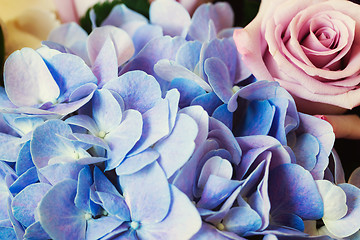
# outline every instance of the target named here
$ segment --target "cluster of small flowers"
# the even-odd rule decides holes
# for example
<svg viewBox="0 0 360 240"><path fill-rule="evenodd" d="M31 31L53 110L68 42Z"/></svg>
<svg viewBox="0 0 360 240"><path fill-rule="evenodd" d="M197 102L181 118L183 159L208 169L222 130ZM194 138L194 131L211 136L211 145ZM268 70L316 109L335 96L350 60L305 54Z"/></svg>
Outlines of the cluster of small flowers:
<svg viewBox="0 0 360 240"><path fill-rule="evenodd" d="M89 35L75 23L65 24L54 30L38 51L27 48L14 52L4 65L4 88L0 89L0 234L0 239L246 239L332 239L328 236L356 238L359 234L360 200L360 171L354 172L347 184L344 179L338 159L331 151L335 139L331 125L318 118L298 112L292 97L275 82L256 80L243 64L232 38L233 11L227 3L202 4L191 17L184 7L175 1L157 0L150 7L150 20L120 4L114 7L101 26L96 26L96 15L90 11L94 29ZM322 220L322 228L316 228Z"/></svg>

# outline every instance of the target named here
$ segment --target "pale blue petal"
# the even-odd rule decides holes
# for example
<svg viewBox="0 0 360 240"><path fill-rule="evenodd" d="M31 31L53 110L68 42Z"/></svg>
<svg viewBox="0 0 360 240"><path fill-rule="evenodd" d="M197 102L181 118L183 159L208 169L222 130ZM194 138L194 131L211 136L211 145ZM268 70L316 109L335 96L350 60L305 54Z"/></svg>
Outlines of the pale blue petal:
<svg viewBox="0 0 360 240"><path fill-rule="evenodd" d="M172 239L176 240L189 239L197 232L198 232L201 227L202 222L199 214L192 202L188 199L186 195L179 190L174 186L170 184L171 190L171 196L172 200L169 212L165 219L158 223L153 223L145 224L136 232L140 238L147 239L148 236L157 239Z"/></svg>
<svg viewBox="0 0 360 240"><path fill-rule="evenodd" d="M116 195L109 193L96 191L99 197L102 202L102 206L110 215L114 215L119 219L117 220L126 221L130 221L131 219L130 213L129 209L125 200L122 196Z"/></svg>
<svg viewBox="0 0 360 240"><path fill-rule="evenodd" d="M174 78L171 82L169 86L169 89L173 89L173 88L177 89L180 93L180 98L179 107L182 108L190 105L193 100L197 97L206 94L206 92L203 88L193 81L185 78Z"/></svg>
<svg viewBox="0 0 360 240"><path fill-rule="evenodd" d="M200 95L191 101L191 105L199 105L203 107L208 113L211 116L217 107L218 107L223 104L223 103L217 96L214 92L210 92L205 94Z"/></svg>
<svg viewBox="0 0 360 240"><path fill-rule="evenodd" d="M226 65L225 64L220 58L215 57L211 57L207 59L206 59L204 63L204 70L208 78L208 80L213 90L216 94L224 103L228 103L233 94L232 88L233 84L230 78L229 72Z"/></svg>
<svg viewBox="0 0 360 240"><path fill-rule="evenodd" d="M147 24L148 22L147 18L145 17L141 14L128 8L125 4L117 4L112 10L107 18L103 21L102 26L110 25L123 29L131 36L133 36L134 32L141 26Z"/></svg>
<svg viewBox="0 0 360 240"><path fill-rule="evenodd" d="M188 69L172 60L164 59L160 59L154 66L154 70L157 75L163 79L169 82L170 82L176 78L184 78L190 80L194 82L204 89L204 90L209 92L212 91L211 86L195 73L189 70Z"/></svg>
<svg viewBox="0 0 360 240"><path fill-rule="evenodd" d="M73 125L82 127L88 130L91 134L96 135L99 131L98 127L95 122L92 118L86 115L75 115L65 120L66 123L70 125Z"/></svg>
<svg viewBox="0 0 360 240"><path fill-rule="evenodd" d="M188 115L193 118L196 122L198 127L198 132L197 136L195 140L196 147L199 147L206 139L208 135L209 129L209 117L207 113L201 106L198 106L194 105L196 106L191 106L184 108L179 111L179 113L184 113Z"/></svg>
<svg viewBox="0 0 360 240"><path fill-rule="evenodd" d="M140 71L132 71L126 73L122 75L117 79L111 81L104 85L103 89L104 88L111 90L119 94L123 98L125 105L125 110L129 109L133 109L138 110L141 114L152 108L161 97L161 92L160 87L153 76L149 75L144 72Z"/></svg>
<svg viewBox="0 0 360 240"><path fill-rule="evenodd" d="M197 135L198 129L196 122L189 116L185 114L179 114L176 121L175 126L170 135L166 138L157 143L153 148L160 153L160 158L158 161L160 165L164 170L168 179L181 167L186 163L191 156L194 150L195 146L195 139Z"/></svg>
<svg viewBox="0 0 360 240"><path fill-rule="evenodd" d="M240 182L238 181L230 180L219 177L214 175L210 175L203 190L201 197L198 203L197 202L197 207L202 208L209 209L213 209L220 205L223 201L232 194L234 190L238 188L240 186Z"/></svg>
<svg viewBox="0 0 360 240"><path fill-rule="evenodd" d="M104 140L109 144L110 150L108 156L110 160L106 162L106 170L110 170L116 168L130 151L141 137L143 124L141 114L137 111L131 109L124 112L123 118L123 122L115 129L110 133L106 135Z"/></svg>
<svg viewBox="0 0 360 240"><path fill-rule="evenodd" d="M164 59L175 60L175 56L178 49L186 42L183 38L179 37L172 38L168 36L163 36L165 37L160 37L150 40L147 45L121 70L120 74L130 71L135 70L141 70L155 77L159 83L164 94L168 89L169 83L158 76L154 71L154 66L159 60Z"/></svg>
<svg viewBox="0 0 360 240"><path fill-rule="evenodd" d="M164 34L172 36L180 36L184 30L190 25L190 16L187 10L179 3L175 1L158 0L150 5L149 14L151 23L155 25L159 25L163 28Z"/></svg>
<svg viewBox="0 0 360 240"><path fill-rule="evenodd" d="M7 94L12 103L18 106L30 106L53 101L57 99L60 93L60 90L58 86L40 55L34 50L30 48L23 48L22 50L18 50L9 56L6 61L4 67L4 83Z"/></svg>
<svg viewBox="0 0 360 240"><path fill-rule="evenodd" d="M105 89L100 89L95 92L92 100L93 110L93 117L100 131L104 131L106 133L110 132L121 123L122 117L122 111L120 106L116 99L113 96L109 90Z"/></svg>
<svg viewBox="0 0 360 240"><path fill-rule="evenodd" d="M140 52L143 48L150 40L163 36L163 31L161 27L156 25L146 24L142 26L141 26L137 29L132 37L133 43L134 43L135 51L134 55L135 55Z"/></svg>
<svg viewBox="0 0 360 240"><path fill-rule="evenodd" d="M30 151L30 141L27 141L22 147L20 150L18 157L16 161L16 167L15 165L16 174L19 176L24 173L29 169L34 166L35 166L32 161L32 159Z"/></svg>
<svg viewBox="0 0 360 240"><path fill-rule="evenodd" d="M92 175L89 167L84 167L79 173L78 177L77 188L77 192L74 201L75 206L80 209L87 212L90 212L90 186L93 184Z"/></svg>
<svg viewBox="0 0 360 240"><path fill-rule="evenodd" d="M158 159L160 155L158 152L150 148L148 149L147 149L142 152L127 158L115 169L117 175L126 175L135 173L135 172L140 170Z"/></svg>
<svg viewBox="0 0 360 240"><path fill-rule="evenodd" d="M52 75L60 89L59 103L67 100L73 92L76 89L85 84L90 83L96 84L97 80L91 70L81 58L75 55L69 54L65 54L61 53L49 58L45 58L44 60Z"/></svg>
<svg viewBox="0 0 360 240"><path fill-rule="evenodd" d="M19 192L29 185L35 183L39 180L38 177L37 170L35 166L34 166L30 168L24 173L16 179L14 183L10 186L9 191L10 189L11 193L15 194Z"/></svg>
<svg viewBox="0 0 360 240"><path fill-rule="evenodd" d="M160 166L155 162L133 174L129 175L123 175L119 176L120 185L127 204L130 210L132 221L137 221L144 224L149 223L155 223L159 222L165 218L169 211L171 201L170 188L164 173Z"/></svg>
<svg viewBox="0 0 360 240"><path fill-rule="evenodd" d="M51 185L43 183L36 183L30 185L17 194L12 201L11 207L15 218L23 225L27 227L34 223L35 223L35 215L36 209L39 203L47 192L51 189Z"/></svg>
<svg viewBox="0 0 360 240"><path fill-rule="evenodd" d="M131 156L139 153L156 143L156 142L170 133L169 124L170 126L169 119L169 102L165 99L161 99L156 103L154 107L145 112L142 116L143 120L143 129L141 137L129 154Z"/></svg>
<svg viewBox="0 0 360 240"><path fill-rule="evenodd" d="M351 235L358 231L360 227L360 223L358 220L360 217L360 189L350 184L345 183L339 185L346 194L346 204L348 208L347 214L342 218L338 220L333 221L324 219L324 222L327 228L331 233L340 238L343 238Z"/></svg>
<svg viewBox="0 0 360 240"><path fill-rule="evenodd" d="M0 132L0 160L6 161L9 162L16 162L17 159L20 151L22 147L22 142L21 138L10 135L3 133Z"/></svg>
<svg viewBox="0 0 360 240"><path fill-rule="evenodd" d="M76 180L78 179L78 175L81 170L84 166L79 164L73 163L59 163L61 164L56 164L47 166L38 170L39 172L39 178L40 180L42 176L44 178L52 185L54 185L66 179L72 179ZM41 180L41 182L45 181L46 180Z"/></svg>
<svg viewBox="0 0 360 240"><path fill-rule="evenodd" d="M51 238L49 236L42 227L39 221L38 221L34 223L25 229L24 239L29 240L47 240Z"/></svg>
<svg viewBox="0 0 360 240"><path fill-rule="evenodd" d="M236 233L241 236L250 231L254 231L258 230L261 226L262 225L262 221L259 215L253 210L249 207L232 207L224 218L222 223L225 225L225 229L232 232Z"/></svg>
<svg viewBox="0 0 360 240"><path fill-rule="evenodd" d="M181 47L180 47L176 55L176 59L175 59L177 63L183 66L189 70L194 72L195 69L200 60L200 55L202 46L203 46L201 42L197 41L190 41L186 43Z"/></svg>
<svg viewBox="0 0 360 240"><path fill-rule="evenodd" d="M45 231L54 239L65 239L63 240L72 239L85 239L86 223L85 212L75 207L74 202L73 203L75 197L77 185L76 181L68 179L57 184L51 189L47 193L40 202L39 207L39 212L40 222Z"/></svg>
<svg viewBox="0 0 360 240"><path fill-rule="evenodd" d="M228 110L227 104L223 104L221 105L215 109L213 113L212 112L212 117L220 121L224 124L230 129L234 128L233 127L233 113Z"/></svg>
<svg viewBox="0 0 360 240"><path fill-rule="evenodd" d="M31 152L35 166L38 168L41 168L47 166L50 159L54 157L65 156L70 156L74 151L74 147L69 140L66 141L59 136L70 136L72 133L70 126L60 120L50 120L35 129L33 133L33 137L30 144Z"/></svg>
<svg viewBox="0 0 360 240"><path fill-rule="evenodd" d="M98 167L95 167L94 170L94 176L95 190L99 192L111 193L110 194L121 196L120 195L118 191L115 187L110 181Z"/></svg>
<svg viewBox="0 0 360 240"><path fill-rule="evenodd" d="M102 217L98 219L92 219L87 222L86 236L85 240L95 240L99 239L108 233L112 232L115 229L123 223L123 221L115 217L111 216L106 216L108 217Z"/></svg>
<svg viewBox="0 0 360 240"><path fill-rule="evenodd" d="M88 35L84 29L82 28L77 24L75 22L63 24L56 28L49 34L48 39L50 41L56 42L61 44L68 48L77 55L81 57L83 59L88 63L89 63L88 56L86 48L86 40L88 36Z"/></svg>

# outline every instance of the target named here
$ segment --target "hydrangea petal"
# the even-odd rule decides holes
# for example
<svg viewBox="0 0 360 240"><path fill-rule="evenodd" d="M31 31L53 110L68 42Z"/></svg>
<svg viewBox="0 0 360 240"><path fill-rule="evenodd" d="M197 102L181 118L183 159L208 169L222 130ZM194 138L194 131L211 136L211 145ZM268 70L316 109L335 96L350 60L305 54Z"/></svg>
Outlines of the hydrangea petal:
<svg viewBox="0 0 360 240"><path fill-rule="evenodd" d="M183 66L179 64L172 60L165 59L161 59L154 65L154 69L155 73L163 79L169 82L176 78L184 78L193 81L200 86L206 91L212 91L210 85L197 75Z"/></svg>
<svg viewBox="0 0 360 240"><path fill-rule="evenodd" d="M7 94L12 103L18 106L30 106L40 104L40 103L51 102L58 98L60 92L59 88L43 60L35 50L28 48L21 49L11 54L5 63L4 70L4 83Z"/></svg>
<svg viewBox="0 0 360 240"><path fill-rule="evenodd" d="M137 29L132 37L133 43L134 43L135 51L134 55L135 55L140 52L149 41L158 37L164 36L163 35L163 31L161 27L156 25L146 24L142 26L141 26Z"/></svg>
<svg viewBox="0 0 360 240"><path fill-rule="evenodd" d="M143 123L141 115L138 111L133 110L129 110L125 111L123 116L124 120L119 126L110 133L105 136L105 140L108 144L111 150L108 157L111 159L106 162L106 170L110 170L118 166L125 157L128 152L132 149L141 136Z"/></svg>
<svg viewBox="0 0 360 240"><path fill-rule="evenodd" d="M84 167L79 173L78 177L77 188L76 197L75 195L74 203L76 207L84 211L90 212L90 187L93 182L91 172L89 167Z"/></svg>
<svg viewBox="0 0 360 240"><path fill-rule="evenodd" d="M241 206L241 207L232 207L224 218L222 223L224 224L226 230L229 231L236 233L241 236L246 233L250 231L255 231L259 229L261 227L262 223L260 216L253 210L249 207L245 207Z"/></svg>
<svg viewBox="0 0 360 240"><path fill-rule="evenodd" d="M217 95L224 103L228 103L233 94L232 87L233 87L233 83L231 82L229 72L226 65L225 64L222 60L216 57L210 57L205 60L204 65L204 70L208 78L208 80L213 90Z"/></svg>
<svg viewBox="0 0 360 240"><path fill-rule="evenodd" d="M123 29L112 26L105 26L103 27L95 28L91 33L87 41L87 45L90 59L92 63L95 63L98 56L101 51L103 44L105 44L107 39L111 39L113 45L114 45L116 53L117 61L118 66L122 65L125 62L131 58L135 50L131 39L127 33Z"/></svg>
<svg viewBox="0 0 360 240"><path fill-rule="evenodd" d="M190 105L193 99L194 99L199 96L206 94L206 92L203 88L193 81L185 78L174 78L171 82L169 86L169 89L173 89L173 88L177 89L180 93L180 98L179 107L182 108Z"/></svg>
<svg viewBox="0 0 360 240"><path fill-rule="evenodd" d="M355 169L352 173L349 178L349 181L348 182L353 185L358 187L359 189L360 187L360 167L359 167Z"/></svg>
<svg viewBox="0 0 360 240"><path fill-rule="evenodd" d="M16 162L17 159L22 146L22 143L21 138L6 134L0 132L0 159L5 161L12 162Z"/></svg>
<svg viewBox="0 0 360 240"><path fill-rule="evenodd" d="M187 10L179 3L175 1L162 0L158 0L152 3L149 10L150 20L152 24L159 25L163 28L164 34L172 36L178 36L182 34L183 30L187 28L188 25L190 25L190 16Z"/></svg>
<svg viewBox="0 0 360 240"><path fill-rule="evenodd" d="M315 183L310 173L300 166L295 164L282 164L270 171L269 182L269 195L271 203L271 206L282 206L282 209L286 209L288 213L293 213L301 217L306 220L317 219L322 218L324 211L324 205ZM311 205L308 204L304 205L298 203L311 202Z"/></svg>
<svg viewBox="0 0 360 240"><path fill-rule="evenodd" d="M170 184L172 202L168 214L164 220L158 223L154 224L145 224L136 232L140 237L146 239L150 236L155 239L172 239L176 240L185 239L190 239L201 227L202 222L199 214L195 207L191 202L186 196L186 195L179 190L174 186Z"/></svg>
<svg viewBox="0 0 360 240"><path fill-rule="evenodd" d="M55 239L85 239L86 223L85 212L75 207L74 202L73 203L75 197L77 185L76 181L69 179L67 179L53 186L42 199L39 205L39 212L40 222L45 231L49 234L49 236ZM66 228L66 231L62 230Z"/></svg>
<svg viewBox="0 0 360 240"><path fill-rule="evenodd" d="M160 154L156 151L150 148L149 148L140 153L137 154L126 158L115 170L117 175L125 175L132 174L137 171L141 170L141 169L155 161L159 158Z"/></svg>
<svg viewBox="0 0 360 240"><path fill-rule="evenodd" d="M167 100L161 99L152 108L147 111L142 115L143 121L143 129L141 137L129 154L131 156L143 151L154 144L159 140L169 134L170 131L169 126L170 125L169 120L169 103Z"/></svg>
<svg viewBox="0 0 360 240"><path fill-rule="evenodd" d="M120 124L122 119L122 111L120 106L116 99L113 96L109 90L105 89L100 89L95 92L92 100L93 110L93 117L98 126L100 131L104 131L106 134L112 130Z"/></svg>
<svg viewBox="0 0 360 240"><path fill-rule="evenodd" d="M157 143L153 148L160 153L160 157L158 161L161 166L164 170L168 178L172 176L174 172L184 165L186 161L190 158L194 150L195 146L195 140L197 135L198 129L196 122L189 116L183 113L179 114L174 127L171 134L166 138Z"/></svg>
<svg viewBox="0 0 360 240"><path fill-rule="evenodd" d="M196 147L200 146L206 139L209 131L209 117L207 113L201 106L195 106L197 105L193 106L192 106L184 108L179 111L179 113L184 113L188 115L193 118L196 122L198 126L198 132L197 136L195 140Z"/></svg>
<svg viewBox="0 0 360 240"><path fill-rule="evenodd" d="M22 224L27 227L35 222L35 214L38 204L46 193L51 189L51 185L43 183L36 183L30 185L17 194L12 201L11 207L15 218Z"/></svg>
<svg viewBox="0 0 360 240"><path fill-rule="evenodd" d="M147 223L154 223L162 221L168 213L170 207L171 199L170 190L168 182L163 171L156 161L154 162L134 174L128 175L123 175L119 176L120 185L124 196L130 210L132 220L140 222L144 224Z"/></svg>
<svg viewBox="0 0 360 240"><path fill-rule="evenodd" d="M27 141L22 147L20 150L17 161L16 162L15 171L16 169L16 174L19 176L35 165L33 163L30 151L30 141Z"/></svg>
<svg viewBox="0 0 360 240"><path fill-rule="evenodd" d="M106 216L108 217L102 217L98 219L90 219L87 223L86 236L85 240L95 240L99 239L108 233L112 232L115 228L121 225L123 221L115 217L111 216Z"/></svg>
<svg viewBox="0 0 360 240"><path fill-rule="evenodd" d="M350 184L345 183L339 185L346 194L346 204L348 208L347 214L339 220L332 221L323 219L326 226L330 233L340 238L343 238L351 235L358 231L360 227L360 223L358 220L360 216L360 189Z"/></svg>
<svg viewBox="0 0 360 240"><path fill-rule="evenodd" d="M137 110L141 113L145 112L154 106L157 101L161 98L161 91L159 85L153 76L149 75L144 72L140 71L132 71L126 73L122 75L117 79L111 81L104 85L103 89L104 88L114 91L120 95L123 99L125 104L125 110L129 109L133 109Z"/></svg>

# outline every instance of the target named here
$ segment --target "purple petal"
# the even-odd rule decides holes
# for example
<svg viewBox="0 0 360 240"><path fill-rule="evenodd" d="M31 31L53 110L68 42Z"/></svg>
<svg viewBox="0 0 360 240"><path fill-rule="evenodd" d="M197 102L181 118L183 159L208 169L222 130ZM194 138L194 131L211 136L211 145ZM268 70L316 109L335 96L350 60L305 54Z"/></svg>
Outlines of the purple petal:
<svg viewBox="0 0 360 240"><path fill-rule="evenodd" d="M240 182L236 181L229 180L224 178L213 175L210 175L203 190L200 200L197 204L197 208L213 209L215 208L229 197L233 192L236 189L240 186Z"/></svg>
<svg viewBox="0 0 360 240"><path fill-rule="evenodd" d="M133 174L129 175L123 175L119 176L120 185L126 202L127 203L131 213L131 217L132 221L137 221L144 224L149 223L156 223L164 219L167 215L169 211L171 200L169 184L168 183L164 173L160 166L155 162Z"/></svg>
<svg viewBox="0 0 360 240"><path fill-rule="evenodd" d="M66 123L70 125L73 125L82 127L88 130L91 134L96 135L99 131L98 127L95 122L92 118L86 115L75 115L65 120Z"/></svg>
<svg viewBox="0 0 360 240"><path fill-rule="evenodd" d="M111 215L113 215L117 217L119 222L119 220L124 221L130 221L131 219L130 212L128 207L123 197L118 195L110 194L112 193L101 192L97 191L97 193L102 203L103 208Z"/></svg>

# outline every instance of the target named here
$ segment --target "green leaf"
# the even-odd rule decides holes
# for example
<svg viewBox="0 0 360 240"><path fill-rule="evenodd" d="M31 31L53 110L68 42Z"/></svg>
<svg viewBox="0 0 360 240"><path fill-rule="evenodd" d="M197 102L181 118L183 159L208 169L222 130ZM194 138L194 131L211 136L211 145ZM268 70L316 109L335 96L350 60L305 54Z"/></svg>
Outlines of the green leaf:
<svg viewBox="0 0 360 240"><path fill-rule="evenodd" d="M0 80L0 85L3 86L4 86L3 79L3 70L5 58L5 41L4 36L1 25L0 27L0 75L1 73Z"/></svg>
<svg viewBox="0 0 360 240"><path fill-rule="evenodd" d="M90 12L93 8L96 16L96 26L100 26L103 21L107 18L111 11L115 6L120 4L124 4L129 8L143 15L148 18L149 14L149 10L150 4L147 0L114 0L110 2L107 0L106 2L100 3L95 4L94 6L87 10L86 14L80 19L80 23L81 27L89 33L92 31L92 26L90 18Z"/></svg>

